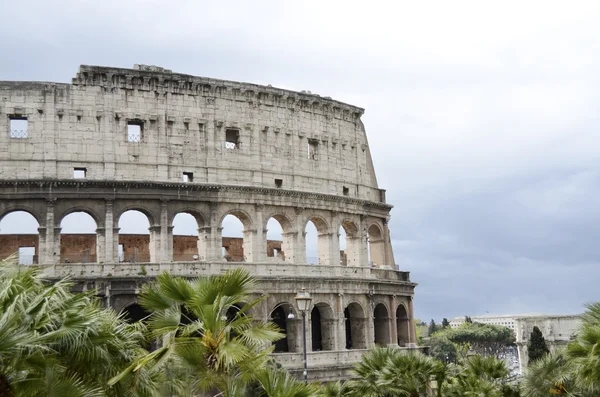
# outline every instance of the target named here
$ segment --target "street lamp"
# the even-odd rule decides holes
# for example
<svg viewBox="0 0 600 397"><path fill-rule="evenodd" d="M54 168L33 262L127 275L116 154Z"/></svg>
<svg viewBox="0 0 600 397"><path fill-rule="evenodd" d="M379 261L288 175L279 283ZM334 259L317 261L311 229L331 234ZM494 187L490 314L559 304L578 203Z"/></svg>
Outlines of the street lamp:
<svg viewBox="0 0 600 397"><path fill-rule="evenodd" d="M304 287L297 294L295 298L297 305L298 309L302 315L302 323L303 345L303 352L304 370L303 374L304 378L304 382L307 383L307 353L306 330L306 314L310 307L312 299L309 292L306 291Z"/></svg>

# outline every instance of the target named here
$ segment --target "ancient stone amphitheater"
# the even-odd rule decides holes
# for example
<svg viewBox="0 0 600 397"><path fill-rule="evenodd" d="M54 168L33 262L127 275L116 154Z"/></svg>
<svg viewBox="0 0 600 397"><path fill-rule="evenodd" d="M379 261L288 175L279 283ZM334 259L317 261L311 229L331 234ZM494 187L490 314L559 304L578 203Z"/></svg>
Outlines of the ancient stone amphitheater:
<svg viewBox="0 0 600 397"><path fill-rule="evenodd" d="M71 84L39 82L0 81L0 220L15 211L34 218L39 228L28 234L10 233L10 222L0 222L0 257L29 249L30 259L22 254L22 263L38 263L52 279L71 275L79 290L97 289L98 296L117 311L124 311L133 322L145 316L135 299L141 285L163 271L187 277L216 274L242 265L259 278L260 293L268 295L254 315L276 322L288 336L277 344L275 358L294 373L302 368L302 326L293 296L303 286L314 296L307 327L309 379L341 379L366 349L377 344L415 348L412 299L415 285L407 272L396 270L387 224L391 206L386 204L385 191L378 188L360 108L306 92L295 92L271 87L178 74L162 68L138 65L133 69L81 66ZM62 220L73 213L85 213L97 224L94 234L61 234ZM128 235L119 232L120 216L131 209L143 213L148 219L148 234ZM191 214L197 224L197 236L173 236L173 220L181 213ZM243 238L223 238L221 225L228 214L237 217L243 223ZM318 232L318 259L311 262L306 257L306 225L312 221ZM267 241L267 222L273 218L282 226L281 241ZM340 233L345 235L345 250L340 250Z"/></svg>

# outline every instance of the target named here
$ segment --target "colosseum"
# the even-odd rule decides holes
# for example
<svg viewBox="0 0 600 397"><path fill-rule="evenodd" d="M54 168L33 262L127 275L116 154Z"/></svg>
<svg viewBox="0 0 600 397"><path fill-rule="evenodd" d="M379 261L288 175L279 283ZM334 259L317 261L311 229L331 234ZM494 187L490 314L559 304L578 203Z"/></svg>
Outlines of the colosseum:
<svg viewBox="0 0 600 397"><path fill-rule="evenodd" d="M135 299L141 285L163 271L186 277L215 274L240 266L250 269L259 281L259 293L266 296L253 315L276 322L288 336L276 344L274 357L296 375L302 372L302 322L294 298L298 290L304 287L313 297L307 325L309 380L343 379L364 351L376 344L416 348L412 301L415 287L407 272L396 270L388 226L391 208L377 183L360 108L304 91L298 92L259 85L184 75L154 66L136 65L131 69L83 65L70 83L0 81L0 258L18 252L20 263L39 265L52 280L71 275L78 291L94 289L105 303L135 322L145 316ZM88 233L63 233L65 218L88 219L96 226ZM143 233L126 233L123 215L134 211L148 221ZM224 236L223 219L233 216L243 224L242 236ZM175 218L185 215L193 220L195 232L183 236L174 231ZM314 248L318 253L312 260L307 254L307 227L310 223L316 228ZM276 223L281 229L280 238L268 238L269 228ZM14 227L29 222L37 225L25 233Z"/></svg>

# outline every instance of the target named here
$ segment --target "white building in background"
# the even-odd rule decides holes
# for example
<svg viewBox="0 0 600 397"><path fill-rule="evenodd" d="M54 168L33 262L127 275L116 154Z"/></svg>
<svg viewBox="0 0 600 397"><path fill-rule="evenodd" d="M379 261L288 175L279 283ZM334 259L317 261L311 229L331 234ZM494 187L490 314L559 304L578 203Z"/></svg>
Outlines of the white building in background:
<svg viewBox="0 0 600 397"><path fill-rule="evenodd" d="M523 314L515 315L511 314L501 315L492 315L474 316L470 316L472 321L479 323L487 324L504 326L516 332L516 319L522 317L529 317L544 316L538 313L534 313L532 314ZM456 328L465 322L465 316L462 316L453 318L449 321L451 327Z"/></svg>
<svg viewBox="0 0 600 397"><path fill-rule="evenodd" d="M580 324L580 315L547 315L536 313L531 314L501 315L469 316L473 322L487 324L504 326L512 330L515 334L518 351L519 366L521 374L528 361L528 352L527 347L534 325L540 329L550 351L566 346L576 335L577 330ZM449 322L452 328L456 328L465 322L465 316L452 318Z"/></svg>

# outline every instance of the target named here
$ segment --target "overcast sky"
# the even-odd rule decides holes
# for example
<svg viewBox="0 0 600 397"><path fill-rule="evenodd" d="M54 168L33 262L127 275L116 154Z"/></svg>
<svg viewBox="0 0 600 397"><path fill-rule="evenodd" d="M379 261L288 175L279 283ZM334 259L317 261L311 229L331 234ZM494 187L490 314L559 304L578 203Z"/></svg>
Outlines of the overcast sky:
<svg viewBox="0 0 600 397"><path fill-rule="evenodd" d="M600 118L600 2L531 1L438 1L385 2L283 1L225 2L209 1L11 1L0 1L0 80L37 80L70 82L80 64L132 67L134 63L157 64L181 73L257 83L298 90L307 90L366 108L365 123L380 187L387 189L387 200L395 206L390 224L396 261L418 284L415 301L416 317L424 319L493 313L580 313L583 302L599 300L600 176Z"/></svg>

